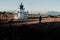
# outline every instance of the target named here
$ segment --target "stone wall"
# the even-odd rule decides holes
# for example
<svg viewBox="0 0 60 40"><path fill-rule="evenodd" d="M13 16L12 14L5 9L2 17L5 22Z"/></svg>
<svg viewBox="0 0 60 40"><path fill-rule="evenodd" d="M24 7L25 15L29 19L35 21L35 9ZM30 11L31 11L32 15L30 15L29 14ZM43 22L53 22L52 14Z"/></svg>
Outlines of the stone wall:
<svg viewBox="0 0 60 40"><path fill-rule="evenodd" d="M14 20L15 18L14 19L15 15L16 15L18 14L12 13L6 13L2 14L4 13L0 14L0 20Z"/></svg>

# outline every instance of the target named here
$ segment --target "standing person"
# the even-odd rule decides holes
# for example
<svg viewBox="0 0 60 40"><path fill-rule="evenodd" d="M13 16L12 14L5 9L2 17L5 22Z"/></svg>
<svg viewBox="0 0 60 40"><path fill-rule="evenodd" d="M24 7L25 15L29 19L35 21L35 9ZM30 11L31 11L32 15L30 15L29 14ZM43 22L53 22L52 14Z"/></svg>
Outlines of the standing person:
<svg viewBox="0 0 60 40"><path fill-rule="evenodd" d="M40 24L42 19L41 15L40 14L39 21Z"/></svg>

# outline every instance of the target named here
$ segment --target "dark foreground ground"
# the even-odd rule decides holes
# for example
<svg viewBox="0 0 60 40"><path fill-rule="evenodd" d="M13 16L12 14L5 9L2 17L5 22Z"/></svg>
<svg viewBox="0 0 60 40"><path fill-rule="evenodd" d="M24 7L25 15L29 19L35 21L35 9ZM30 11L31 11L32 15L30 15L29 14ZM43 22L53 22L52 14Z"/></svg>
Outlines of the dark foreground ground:
<svg viewBox="0 0 60 40"><path fill-rule="evenodd" d="M60 34L59 31L60 33L60 22L48 22L50 23L46 22L48 23L41 23L28 25L23 25L18 27L16 26L17 27L13 26L10 25L9 27L5 26L4 27L0 26L0 40L50 40L57 39L58 40L60 37L59 38Z"/></svg>

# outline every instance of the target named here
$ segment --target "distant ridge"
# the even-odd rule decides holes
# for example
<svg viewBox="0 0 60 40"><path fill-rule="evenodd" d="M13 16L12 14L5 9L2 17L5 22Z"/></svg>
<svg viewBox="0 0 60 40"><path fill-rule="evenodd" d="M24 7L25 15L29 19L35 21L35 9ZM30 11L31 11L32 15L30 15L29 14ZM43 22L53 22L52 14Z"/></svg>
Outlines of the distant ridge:
<svg viewBox="0 0 60 40"><path fill-rule="evenodd" d="M47 14L50 15L60 15L60 12L54 11L48 11Z"/></svg>

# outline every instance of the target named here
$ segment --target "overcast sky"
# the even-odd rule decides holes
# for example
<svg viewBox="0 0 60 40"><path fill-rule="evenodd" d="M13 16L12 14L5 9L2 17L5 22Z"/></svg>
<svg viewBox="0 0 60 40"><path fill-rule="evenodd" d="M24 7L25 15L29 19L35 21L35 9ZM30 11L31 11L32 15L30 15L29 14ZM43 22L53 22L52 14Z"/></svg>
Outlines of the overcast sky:
<svg viewBox="0 0 60 40"><path fill-rule="evenodd" d="M25 10L32 11L60 11L60 0L0 0L0 9L1 11L10 10L18 10L19 8L20 3L22 2L24 6Z"/></svg>

